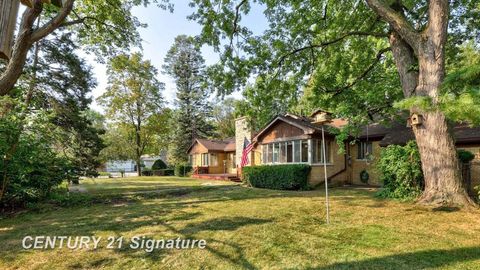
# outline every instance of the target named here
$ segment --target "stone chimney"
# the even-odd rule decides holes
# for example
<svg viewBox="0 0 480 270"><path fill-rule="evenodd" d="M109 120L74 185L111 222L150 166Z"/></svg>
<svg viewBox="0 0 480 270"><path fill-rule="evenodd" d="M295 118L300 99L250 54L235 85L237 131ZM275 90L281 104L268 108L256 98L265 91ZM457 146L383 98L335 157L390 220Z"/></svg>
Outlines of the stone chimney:
<svg viewBox="0 0 480 270"><path fill-rule="evenodd" d="M240 117L235 120L235 133L236 155L236 162L237 166L240 166L244 146L245 138L247 139L249 143L251 142L252 138L252 132L248 124L247 118L245 117ZM252 151L249 155L249 160L251 164L252 161Z"/></svg>

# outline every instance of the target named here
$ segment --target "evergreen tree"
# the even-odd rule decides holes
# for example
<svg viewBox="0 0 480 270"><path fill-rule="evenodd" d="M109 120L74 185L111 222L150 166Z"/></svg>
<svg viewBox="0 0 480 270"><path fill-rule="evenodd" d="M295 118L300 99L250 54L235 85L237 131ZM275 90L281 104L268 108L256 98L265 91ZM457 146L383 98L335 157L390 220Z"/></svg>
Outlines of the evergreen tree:
<svg viewBox="0 0 480 270"><path fill-rule="evenodd" d="M172 143L169 149L169 161L172 163L181 163L187 161L187 151L194 139L211 136L212 127L208 122L211 112L211 107L208 101L208 93L205 85L204 74L205 62L201 54L200 48L196 44L194 38L182 35L176 37L174 43L168 52L163 67L165 73L169 75L175 80L177 91L175 105L177 107L173 118L174 122L172 126L173 128Z"/></svg>
<svg viewBox="0 0 480 270"><path fill-rule="evenodd" d="M27 62L25 80L21 80L21 84L26 84L31 91L31 104L27 104L32 112L44 111L49 114L49 121L52 125L54 136L52 141L57 151L70 160L73 170L79 175L96 175L96 169L100 166L99 153L104 146L100 136L104 131L102 127L94 126L95 118L101 118L88 108L92 101L89 95L96 84L91 69L82 58L75 53L78 47L72 40L72 34L59 33L39 42L38 49Z"/></svg>

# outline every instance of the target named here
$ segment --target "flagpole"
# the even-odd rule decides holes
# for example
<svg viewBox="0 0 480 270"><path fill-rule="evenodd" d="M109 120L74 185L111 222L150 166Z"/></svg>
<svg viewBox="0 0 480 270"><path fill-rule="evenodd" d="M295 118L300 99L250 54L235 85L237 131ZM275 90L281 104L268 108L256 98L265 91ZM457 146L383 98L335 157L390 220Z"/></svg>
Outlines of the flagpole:
<svg viewBox="0 0 480 270"><path fill-rule="evenodd" d="M323 153L324 173L325 188L326 204L326 223L328 224L330 223L329 212L329 206L328 187L327 169L326 160L326 151L325 140L324 129L324 125L322 125L322 145Z"/></svg>

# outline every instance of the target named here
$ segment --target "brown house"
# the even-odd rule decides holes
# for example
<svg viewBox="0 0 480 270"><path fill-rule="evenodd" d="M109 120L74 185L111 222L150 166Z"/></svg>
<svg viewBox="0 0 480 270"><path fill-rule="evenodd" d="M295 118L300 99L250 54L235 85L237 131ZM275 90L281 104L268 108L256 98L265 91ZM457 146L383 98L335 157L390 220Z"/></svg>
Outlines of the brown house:
<svg viewBox="0 0 480 270"><path fill-rule="evenodd" d="M241 159L245 139L254 144L254 149L249 155L249 166L300 163L312 165L309 181L313 186L324 182L324 163L327 168L327 179L335 184L366 184L361 178L362 171L366 171L369 177L367 185L381 185L380 178L374 166L376 160L380 155L381 148L393 144L404 144L414 138L411 128L407 127L406 123L394 123L388 127L380 124L372 124L364 128L359 136L351 138L350 142L344 145L345 151L341 152L339 146L335 140L334 129L341 129L347 122L342 119L332 119L331 114L325 111L318 110L309 117L303 117L290 114L278 116L265 126L261 131L254 135L249 129L245 118L236 119L236 137L225 141L203 140L196 140L189 150L190 157L197 177L203 174L236 174L239 170L235 170ZM457 125L454 129L454 135L458 148L465 149L474 153L477 157L473 162L471 171L472 185L480 185L480 127L472 128L465 125ZM322 128L325 135L325 156L322 151Z"/></svg>
<svg viewBox="0 0 480 270"><path fill-rule="evenodd" d="M196 139L188 151L189 155L189 161L195 169L194 174L236 174L236 154L235 141L234 137L229 139L220 140Z"/></svg>

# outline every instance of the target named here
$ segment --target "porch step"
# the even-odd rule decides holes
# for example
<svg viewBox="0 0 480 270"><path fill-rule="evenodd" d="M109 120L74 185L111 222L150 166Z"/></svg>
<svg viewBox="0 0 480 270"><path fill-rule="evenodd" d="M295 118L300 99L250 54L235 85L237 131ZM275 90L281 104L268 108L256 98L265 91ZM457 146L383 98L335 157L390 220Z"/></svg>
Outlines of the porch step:
<svg viewBox="0 0 480 270"><path fill-rule="evenodd" d="M228 177L228 181L229 180L233 182L241 182L241 179L235 176L236 177Z"/></svg>
<svg viewBox="0 0 480 270"><path fill-rule="evenodd" d="M241 182L241 179L239 178L235 175L231 175L215 174L193 174L192 176L193 178L211 180L224 180L237 182Z"/></svg>

